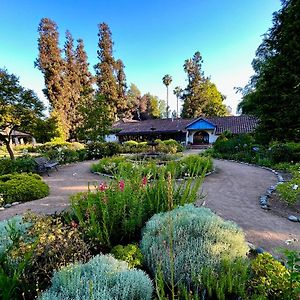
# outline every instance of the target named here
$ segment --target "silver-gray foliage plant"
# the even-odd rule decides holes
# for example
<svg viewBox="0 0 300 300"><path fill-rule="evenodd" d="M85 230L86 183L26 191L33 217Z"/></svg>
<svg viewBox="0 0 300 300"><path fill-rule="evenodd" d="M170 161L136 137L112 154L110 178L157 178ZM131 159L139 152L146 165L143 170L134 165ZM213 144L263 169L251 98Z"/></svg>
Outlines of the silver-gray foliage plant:
<svg viewBox="0 0 300 300"><path fill-rule="evenodd" d="M153 285L151 280L145 272L135 269L129 269L127 263L123 261L117 260L111 255L98 255L85 264L75 264L64 268L54 274L51 287L38 298L41 300L86 300L90 299L105 300L140 300L144 300L151 299L153 290Z"/></svg>
<svg viewBox="0 0 300 300"><path fill-rule="evenodd" d="M241 258L245 257L248 250L243 232L235 223L224 220L213 213L210 209L202 207L195 207L192 203L167 212L154 215L146 224L143 233L141 244L141 248L146 264L153 274L161 272L166 282L171 283L171 275L173 272L174 280L174 284L185 284L190 286L197 275L199 275L204 267L210 267L215 268L219 266L221 260L226 259L233 261L237 258Z"/></svg>

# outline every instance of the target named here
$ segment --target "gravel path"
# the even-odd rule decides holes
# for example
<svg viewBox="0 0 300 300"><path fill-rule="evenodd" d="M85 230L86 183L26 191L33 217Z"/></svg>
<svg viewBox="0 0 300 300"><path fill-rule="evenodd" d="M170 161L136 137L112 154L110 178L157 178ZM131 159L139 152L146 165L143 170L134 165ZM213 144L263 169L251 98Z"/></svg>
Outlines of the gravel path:
<svg viewBox="0 0 300 300"><path fill-rule="evenodd" d="M7 219L17 214L23 214L25 211L30 210L37 213L52 214L56 212L60 212L68 207L70 195L87 190L89 186L92 188L105 179L90 173L90 166L96 161L84 161L84 162L72 164L60 167L58 172L54 171L49 172L50 176L44 175L43 178L50 188L50 194L45 198L25 203L0 211L0 220Z"/></svg>
<svg viewBox="0 0 300 300"><path fill-rule="evenodd" d="M260 208L258 201L260 195L264 193L269 186L275 184L277 179L272 172L259 168L226 161L215 160L216 172L206 178L202 186L205 197L205 206L210 208L223 218L234 221L242 227L245 232L248 241L269 251L273 250L277 247L286 247L285 241L295 238L298 242L293 243L293 247L300 249L300 223L293 223L285 218L274 215L269 211L265 211ZM58 172L55 171L51 172L49 177L45 175L44 179L50 187L50 195L42 199L25 203L12 207L0 212L0 220L7 219L16 214L22 214L29 209L35 212L49 214L62 211L68 207L69 199L70 195L88 189L89 184L91 188L106 179L90 173L89 168L94 161L86 161L80 163L64 166L60 168ZM198 153L195 151L188 153Z"/></svg>
<svg viewBox="0 0 300 300"><path fill-rule="evenodd" d="M205 179L202 187L204 196L205 206L210 208L220 216L226 219L234 221L242 227L246 235L247 240L257 246L274 253L274 249L280 247L287 247L285 241L290 240L294 238L298 240L290 246L300 250L300 223L295 223L290 221L285 218L273 215L271 211L266 211L260 208L259 203L259 196L265 193L266 189L277 182L277 178L272 172L260 168L232 162L227 161L215 160L216 172Z"/></svg>

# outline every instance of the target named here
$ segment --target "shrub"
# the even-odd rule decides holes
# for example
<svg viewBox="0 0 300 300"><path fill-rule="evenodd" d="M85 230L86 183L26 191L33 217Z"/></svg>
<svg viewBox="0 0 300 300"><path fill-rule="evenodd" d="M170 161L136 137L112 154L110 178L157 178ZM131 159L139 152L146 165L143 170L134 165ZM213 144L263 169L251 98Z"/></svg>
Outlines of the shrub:
<svg viewBox="0 0 300 300"><path fill-rule="evenodd" d="M284 143L286 144L280 143L276 143L271 146L269 150L270 156L273 163L290 162L300 162L300 143L291 142L289 143Z"/></svg>
<svg viewBox="0 0 300 300"><path fill-rule="evenodd" d="M143 231L141 246L141 250L144 256L145 263L153 275L156 274L160 269L166 282L169 286L181 283L188 287L193 285L195 276L201 273L203 268L209 268L216 270L219 268L222 260L232 262L239 258L245 258L248 249L246 245L243 232L232 222L226 221L214 214L207 208L198 208L192 205L186 205L171 211L154 215L147 223Z"/></svg>
<svg viewBox="0 0 300 300"><path fill-rule="evenodd" d="M49 194L49 188L47 184L43 182L40 176L36 174L26 173L21 174L8 174L0 176L0 193L2 196L5 203L10 203L18 201L19 202L24 202L39 199L45 197Z"/></svg>
<svg viewBox="0 0 300 300"><path fill-rule="evenodd" d="M283 183L282 183L276 187L277 190L281 199L287 203L287 204L292 205L296 204L300 199L300 177L298 178L294 178L290 181Z"/></svg>
<svg viewBox="0 0 300 300"><path fill-rule="evenodd" d="M54 270L58 270L62 267L77 262L86 262L90 257L90 253L88 248L81 238L76 226L70 227L72 226L65 225L59 217L55 218L48 216L39 216L31 214L23 218L25 223L33 224L27 230L18 244L19 245L11 250L11 256L14 260L21 261L31 252L30 262L26 267L23 273L22 282L28 285L36 285L40 290L46 288L49 284ZM35 288L24 292L32 297L35 293Z"/></svg>
<svg viewBox="0 0 300 300"><path fill-rule="evenodd" d="M128 300L136 299L147 300L151 299L153 290L152 283L149 277L142 270L129 270L126 262L119 261L108 255L98 255L85 264L77 264L62 269L54 274L51 287L38 298L41 300L61 300L65 300L72 299L76 300L87 299L103 299L107 300L111 299Z"/></svg>
<svg viewBox="0 0 300 300"><path fill-rule="evenodd" d="M198 191L202 178L195 180L191 179L178 183L168 175L157 170L156 180L149 182L147 177L141 177L137 171L123 176L109 182L109 184L101 183L96 191L91 191L74 195L71 199L71 208L70 217L80 224L79 225L84 233L86 238L101 248L109 249L113 246L122 243L126 244L130 242L139 240L140 236L140 230L151 216L156 213L167 210L171 207L193 202L197 199Z"/></svg>
<svg viewBox="0 0 300 300"><path fill-rule="evenodd" d="M29 172L35 172L36 170L36 164L33 158L28 156L23 156L25 157L21 157L14 159L16 160L7 159L9 158L0 159L0 175L8 174L16 172L16 173Z"/></svg>
<svg viewBox="0 0 300 300"><path fill-rule="evenodd" d="M7 221L1 221L0 224L0 299L5 300L17 299L21 297L22 291L29 287L23 282L22 278L25 269L29 263L32 254L33 253L29 251L21 260L16 258L12 256L13 249L18 249L20 242L24 236L28 228L31 224L23 222L20 216L16 216Z"/></svg>
<svg viewBox="0 0 300 300"><path fill-rule="evenodd" d="M271 297L273 299L298 299L296 298L288 297L289 292L290 288L290 273L288 269L278 261L272 257L272 255L268 253L264 253L258 255L251 263L251 268L253 275L251 282L251 286L253 289L254 294L264 295L267 298ZM298 288L300 285L298 282Z"/></svg>
<svg viewBox="0 0 300 300"><path fill-rule="evenodd" d="M87 158L90 159L95 159L112 156L117 154L121 152L121 148L120 144L112 142L106 142L108 143L102 142L93 142L87 145Z"/></svg>
<svg viewBox="0 0 300 300"><path fill-rule="evenodd" d="M47 142L47 143L40 145L36 147L36 150L41 153L44 153L51 150L65 149L74 150L80 150L85 148L84 144L83 144L76 142L72 142L74 143L59 141L59 140L57 141Z"/></svg>
<svg viewBox="0 0 300 300"><path fill-rule="evenodd" d="M137 244L129 244L125 246L119 245L116 246L112 249L111 254L117 259L122 260L128 263L129 268L141 267L143 263L143 256Z"/></svg>

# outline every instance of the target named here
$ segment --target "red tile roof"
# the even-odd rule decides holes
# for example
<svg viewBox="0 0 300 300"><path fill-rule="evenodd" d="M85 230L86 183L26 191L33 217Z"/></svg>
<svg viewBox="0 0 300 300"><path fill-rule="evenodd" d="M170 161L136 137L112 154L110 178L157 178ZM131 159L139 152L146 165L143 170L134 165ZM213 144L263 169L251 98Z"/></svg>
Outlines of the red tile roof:
<svg viewBox="0 0 300 300"><path fill-rule="evenodd" d="M148 134L152 132L151 128L155 128L155 133L180 132L186 132L186 127L190 124L196 121L201 118L194 119L154 119L142 121L119 121L112 126L116 129L121 129L117 135L138 134ZM228 116L224 117L202 118L203 119L208 121L216 126L216 134L218 135L227 130L231 131L233 134L248 133L252 132L258 124L258 119L252 116L244 115L239 116Z"/></svg>

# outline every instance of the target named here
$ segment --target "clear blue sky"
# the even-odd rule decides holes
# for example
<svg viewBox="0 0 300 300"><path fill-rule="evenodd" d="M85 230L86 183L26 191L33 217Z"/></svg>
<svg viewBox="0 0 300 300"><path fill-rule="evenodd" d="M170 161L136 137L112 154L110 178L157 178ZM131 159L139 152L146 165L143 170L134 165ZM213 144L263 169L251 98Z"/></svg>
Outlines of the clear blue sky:
<svg viewBox="0 0 300 300"><path fill-rule="evenodd" d="M97 62L97 23L106 22L110 26L114 43L114 57L123 59L128 85L134 82L143 93L149 92L158 96L162 99L166 99L166 91L161 78L166 74L170 74L173 78L171 90L178 85L182 87L186 86L186 78L182 67L185 59L190 58L196 51L200 51L204 60L203 70L217 86L220 92L227 96L226 104L232 106L234 114L241 95L235 95L234 87L245 85L252 73L251 62L264 34L272 24L272 13L280 8L280 0L154 0L150 1L104 0L51 0L47 1L35 0L0 0L0 67L6 67L8 71L19 76L21 84L36 91L40 98L44 99L42 91L44 84L43 77L40 71L34 68L34 61L38 55L37 46L37 28L41 18L46 17L53 19L58 25L60 34L61 46L63 46L65 30L69 29L75 39L83 38L91 67ZM171 93L170 108L175 109L175 96Z"/></svg>

